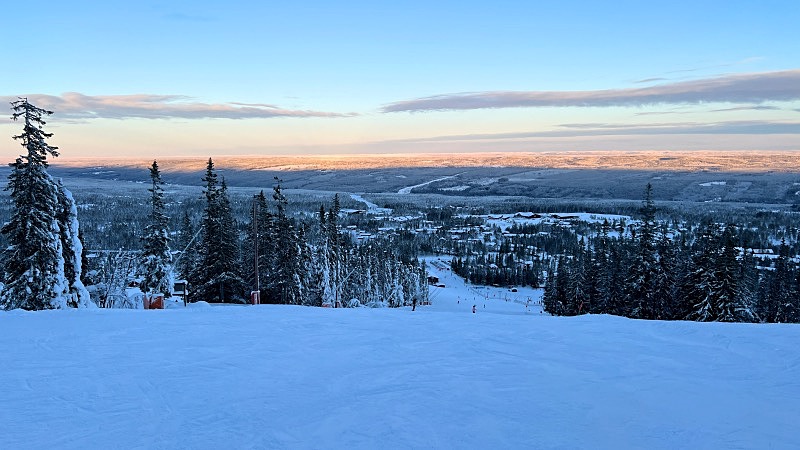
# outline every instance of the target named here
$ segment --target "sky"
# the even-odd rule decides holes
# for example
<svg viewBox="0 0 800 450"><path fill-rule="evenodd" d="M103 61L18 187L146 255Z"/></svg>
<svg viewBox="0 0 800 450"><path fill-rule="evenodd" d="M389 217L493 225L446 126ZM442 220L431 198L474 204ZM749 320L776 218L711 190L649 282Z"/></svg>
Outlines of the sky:
<svg viewBox="0 0 800 450"><path fill-rule="evenodd" d="M438 152L637 150L800 150L800 3L796 1L546 2L515 1L295 2L196 1L142 2L108 1L7 2L1 7L4 26L0 28L0 102L6 104L21 96L54 112L46 127L64 157L133 157ZM11 110L0 120L0 158L12 159L23 150L10 138L22 128L10 120Z"/></svg>

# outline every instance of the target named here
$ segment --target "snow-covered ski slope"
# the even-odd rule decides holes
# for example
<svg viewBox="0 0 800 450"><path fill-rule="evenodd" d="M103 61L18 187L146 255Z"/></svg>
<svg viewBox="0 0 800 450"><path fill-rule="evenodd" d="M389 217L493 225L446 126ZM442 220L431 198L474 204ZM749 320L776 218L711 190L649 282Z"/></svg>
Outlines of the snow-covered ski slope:
<svg viewBox="0 0 800 450"><path fill-rule="evenodd" d="M474 305L477 313L516 315L522 315L543 314L541 304L543 291L539 289L516 287L512 293L512 289L470 285L464 282L463 278L451 273L449 269L449 258L428 257L428 274L438 278L440 287L431 286L429 290L432 303L425 311L471 313Z"/></svg>
<svg viewBox="0 0 800 450"><path fill-rule="evenodd" d="M552 317L503 296L508 292L524 299L538 292L492 288L483 299L444 270L431 269L445 287L432 289L435 304L411 309L333 309L279 306L198 307L155 311L138 310L0 311L0 449L170 448L525 448L656 449L799 448L800 326L639 321L607 316Z"/></svg>

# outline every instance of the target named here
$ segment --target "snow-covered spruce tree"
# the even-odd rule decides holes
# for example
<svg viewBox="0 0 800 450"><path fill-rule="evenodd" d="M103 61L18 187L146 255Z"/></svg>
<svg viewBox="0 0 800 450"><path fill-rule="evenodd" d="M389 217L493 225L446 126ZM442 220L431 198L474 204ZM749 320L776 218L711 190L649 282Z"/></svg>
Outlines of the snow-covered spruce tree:
<svg viewBox="0 0 800 450"><path fill-rule="evenodd" d="M603 275L608 281L608 294L606 304L606 309L603 313L622 316L626 315L628 312L625 301L625 286L626 270L629 263L626 250L627 242L622 237L618 240L615 240L613 244L609 246L609 255L608 262L605 273Z"/></svg>
<svg viewBox="0 0 800 450"><path fill-rule="evenodd" d="M318 272L316 277L319 288L319 301L320 305L334 306L336 301L336 290L333 279L331 275L331 268L332 264L329 258L330 256L330 239L328 233L328 225L326 212L323 205L321 205L318 220L319 230L315 253L316 262L315 267Z"/></svg>
<svg viewBox="0 0 800 450"><path fill-rule="evenodd" d="M83 271L87 267L85 254L77 217L77 207L71 192L59 180L56 185L58 197L58 210L56 217L59 227L59 232L64 262L64 275L68 285L68 290L65 294L67 299L67 307L94 307L89 292L83 282L84 276Z"/></svg>
<svg viewBox="0 0 800 450"><path fill-rule="evenodd" d="M656 229L655 214L656 210L652 198L652 185L648 182L645 192L645 197L641 211L642 218L638 231L638 248L632 262L627 280L626 304L630 311L630 318L655 319L658 314L655 303L654 294L657 275L657 261L655 247L655 233Z"/></svg>
<svg viewBox="0 0 800 450"><path fill-rule="evenodd" d="M745 251L742 257L740 266L739 283L739 292L744 310L743 315L748 322L762 322L757 312L757 306L760 276L756 265L756 261L752 251Z"/></svg>
<svg viewBox="0 0 800 450"><path fill-rule="evenodd" d="M304 287L302 282L303 274L303 267L301 258L300 239L298 232L292 220L288 217L286 209L288 202L281 189L280 184L276 184L274 188L273 197L276 207L276 214L274 218L275 229L274 244L274 257L272 266L271 293L272 300L281 304L301 304Z"/></svg>
<svg viewBox="0 0 800 450"><path fill-rule="evenodd" d="M714 285L714 297L718 314L716 320L726 322L750 322L755 321L752 313L746 304L741 285L741 264L737 258L739 252L734 241L735 229L732 225L728 225L722 234L721 247L715 268Z"/></svg>
<svg viewBox="0 0 800 450"><path fill-rule="evenodd" d="M767 310L771 312L766 315L767 321L778 323L790 323L795 321L795 300L792 292L793 282L793 278L790 263L789 248L785 241L782 241L779 248L778 257L775 261L774 266L767 289L767 295L766 300L769 304Z"/></svg>
<svg viewBox="0 0 800 450"><path fill-rule="evenodd" d="M143 247L139 269L142 280L140 284L141 291L148 295L162 294L166 296L171 294L173 285L172 258L169 247L168 218L165 214L164 193L162 187L163 183L157 162L155 160L149 170L151 186L148 190L151 194L150 200L151 209L144 235L142 239Z"/></svg>
<svg viewBox="0 0 800 450"><path fill-rule="evenodd" d="M190 275L191 301L202 300L220 302L242 302L246 284L239 273L238 244L238 232L232 213L225 182L219 183L212 159L209 158L204 182L206 183L204 193L206 200L206 206L201 223L201 235L197 263Z"/></svg>
<svg viewBox="0 0 800 450"><path fill-rule="evenodd" d="M563 315L578 315L588 313L588 299L587 280L585 270L585 253L583 249L583 239L580 246L575 251L573 258L565 261L565 265L569 274L567 281L567 293L564 305Z"/></svg>
<svg viewBox="0 0 800 450"><path fill-rule="evenodd" d="M317 274L319 273L318 266L318 262L315 257L314 247L311 243L311 238L307 235L313 233L313 229L309 223L301 222L298 232L300 254L301 280L302 295L301 304L307 306L317 306L321 305L321 288Z"/></svg>
<svg viewBox="0 0 800 450"><path fill-rule="evenodd" d="M679 269L677 262L677 251L675 243L669 238L667 230L665 226L661 231L657 246L659 257L657 266L653 297L655 315L654 319L663 320L668 320L674 318L676 313L677 282Z"/></svg>
<svg viewBox="0 0 800 450"><path fill-rule="evenodd" d="M560 255L554 267L552 265L548 273L543 299L543 303L545 311L553 315L572 315L567 311L568 297L567 291L570 277L569 268L564 257Z"/></svg>
<svg viewBox="0 0 800 450"><path fill-rule="evenodd" d="M719 248L719 230L716 224L710 223L705 226L693 248L689 270L681 288L681 297L688 312L686 319L691 320L708 322L717 320L719 315L715 298L714 288L717 286L715 278L715 266Z"/></svg>
<svg viewBox="0 0 800 450"><path fill-rule="evenodd" d="M3 253L3 288L0 294L0 306L6 309L19 308L33 310L92 306L87 293L80 280L82 272L81 256L82 250L79 244L77 216L72 195L52 179L46 171L48 155L58 157L57 147L51 146L46 141L53 135L42 130L46 123L43 118L53 113L35 106L23 98L11 103L13 120L24 120L23 133L12 138L20 141L27 152L10 165L12 169L6 189L11 192L13 207L11 219L1 229L9 244ZM68 274L64 273L67 258L70 265ZM65 253L64 246L69 246L69 251Z"/></svg>
<svg viewBox="0 0 800 450"><path fill-rule="evenodd" d="M344 251L342 238L338 224L340 209L340 202L338 193L334 195L332 205L329 210L325 227L327 240L325 245L326 251L325 263L326 265L325 283L323 291L323 301L328 302L334 305L341 304L344 300L340 298L340 294L343 288L344 268L346 252Z"/></svg>
<svg viewBox="0 0 800 450"><path fill-rule="evenodd" d="M53 113L29 104L26 98L11 103L13 121L23 119L25 123L22 134L12 137L20 142L27 152L12 163L6 190L11 191L11 198L14 207L10 221L3 226L2 231L8 241L8 246L3 253L3 289L0 293L0 304L5 309L20 308L30 310L64 308L68 306L64 293L70 289L64 274L64 263L59 226L56 217L59 207L57 186L47 172L47 155L58 156L57 148L47 144L47 138L51 137L53 133L46 133L42 128L45 124L43 117Z"/></svg>
<svg viewBox="0 0 800 450"><path fill-rule="evenodd" d="M610 225L607 220L604 220L598 235L594 242L594 248L592 254L590 269L587 276L591 280L589 296L590 298L590 313L596 314L607 313L610 285L609 272L608 268L609 260L609 235Z"/></svg>

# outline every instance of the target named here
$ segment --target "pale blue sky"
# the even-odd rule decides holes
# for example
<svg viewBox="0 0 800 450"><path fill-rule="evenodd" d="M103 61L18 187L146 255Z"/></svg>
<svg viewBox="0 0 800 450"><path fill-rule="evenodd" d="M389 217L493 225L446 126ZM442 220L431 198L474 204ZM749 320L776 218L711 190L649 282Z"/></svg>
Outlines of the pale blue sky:
<svg viewBox="0 0 800 450"><path fill-rule="evenodd" d="M64 156L137 156L438 151L529 151L614 149L800 149L800 3L793 1L645 2L417 1L395 2L249 2L235 1L111 2L14 2L2 5L0 95L4 101L23 94L56 112L50 125ZM10 137L18 126L5 119L0 126L0 156L10 158L20 151Z"/></svg>

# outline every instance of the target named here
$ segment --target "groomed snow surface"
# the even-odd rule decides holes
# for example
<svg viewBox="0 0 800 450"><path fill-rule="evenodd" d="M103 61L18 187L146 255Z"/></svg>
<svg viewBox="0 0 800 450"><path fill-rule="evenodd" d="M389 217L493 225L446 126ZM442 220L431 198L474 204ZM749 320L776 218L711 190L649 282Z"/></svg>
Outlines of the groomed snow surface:
<svg viewBox="0 0 800 450"><path fill-rule="evenodd" d="M800 326L639 321L607 316L551 317L524 303L539 301L541 290L469 289L442 266L431 270L445 287L432 289L435 304L411 309L333 309L281 306L207 306L162 310L80 310L33 312L0 312L0 449L169 448L474 448L709 449L752 448L787 449L800 447Z"/></svg>

